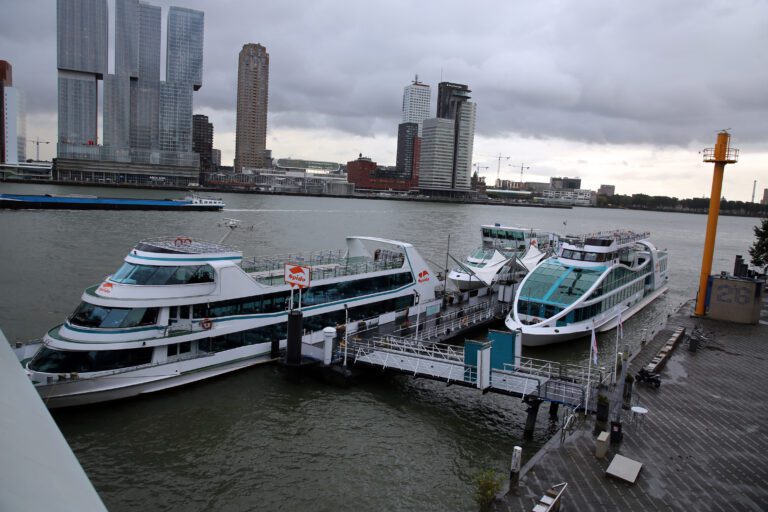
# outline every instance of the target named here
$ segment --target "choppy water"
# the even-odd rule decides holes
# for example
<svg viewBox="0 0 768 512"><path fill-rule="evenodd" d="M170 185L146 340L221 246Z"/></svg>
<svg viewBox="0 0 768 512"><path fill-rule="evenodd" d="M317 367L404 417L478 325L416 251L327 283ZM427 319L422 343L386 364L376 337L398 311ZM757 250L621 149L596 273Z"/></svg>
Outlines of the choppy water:
<svg viewBox="0 0 768 512"><path fill-rule="evenodd" d="M521 442L526 407L518 400L492 395L482 396L468 389L401 377L375 379L352 388L337 388L311 380L296 382L286 379L277 368L264 366L186 387L133 400L55 413L56 420L110 510L473 510L473 478L479 470L489 467L505 473L513 446L522 443L527 457L547 438L547 414L543 407L534 441ZM225 231L219 225L225 217L239 218L248 229L235 232L227 241L257 255L343 247L345 235L379 236L412 242L433 264L435 271L444 267L449 234L452 255L462 257L479 243L479 224L496 222L573 233L619 228L650 231L657 246L670 249L671 292L625 323L626 340L637 340L683 301L693 296L697 287L706 216L581 208L571 210L226 194L227 210L221 213L54 211L0 212L0 324L10 341L33 339L64 319L78 303L82 290L117 269L127 251L141 238L184 234L217 241ZM757 219L721 217L713 271L732 270L735 254L747 254ZM177 197L181 194L164 191L142 191L0 184L0 192L71 193L144 197ZM587 342L524 352L533 357L584 362L589 348ZM616 338L609 332L599 339L601 360L608 361Z"/></svg>

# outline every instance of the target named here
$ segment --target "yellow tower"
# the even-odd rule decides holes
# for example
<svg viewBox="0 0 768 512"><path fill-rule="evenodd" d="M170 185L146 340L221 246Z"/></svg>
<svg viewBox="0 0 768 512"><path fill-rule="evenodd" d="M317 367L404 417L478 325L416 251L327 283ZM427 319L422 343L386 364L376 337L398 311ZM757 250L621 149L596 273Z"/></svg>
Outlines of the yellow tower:
<svg viewBox="0 0 768 512"><path fill-rule="evenodd" d="M714 162L714 171L710 198L710 202L700 277L700 282L695 312L696 316L704 316L706 312L706 295L708 279L711 273L712 263L716 236L725 164L736 163L738 159L738 149L730 148L730 134L725 130L718 133L715 147L704 150L703 162Z"/></svg>

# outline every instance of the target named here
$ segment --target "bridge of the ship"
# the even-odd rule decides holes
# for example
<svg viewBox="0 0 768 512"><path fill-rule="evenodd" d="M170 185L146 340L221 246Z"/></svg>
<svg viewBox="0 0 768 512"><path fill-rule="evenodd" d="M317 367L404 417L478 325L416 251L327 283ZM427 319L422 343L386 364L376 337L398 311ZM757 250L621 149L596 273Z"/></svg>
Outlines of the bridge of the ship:
<svg viewBox="0 0 768 512"><path fill-rule="evenodd" d="M584 406L587 388L594 386L604 377L595 369L569 364L515 356L516 333L496 331L490 331L488 342L467 341L464 346L420 342L412 339L393 336L349 340L338 349L336 361L343 361L346 354L347 364L364 365L475 388L480 390L530 399L559 403L576 408Z"/></svg>

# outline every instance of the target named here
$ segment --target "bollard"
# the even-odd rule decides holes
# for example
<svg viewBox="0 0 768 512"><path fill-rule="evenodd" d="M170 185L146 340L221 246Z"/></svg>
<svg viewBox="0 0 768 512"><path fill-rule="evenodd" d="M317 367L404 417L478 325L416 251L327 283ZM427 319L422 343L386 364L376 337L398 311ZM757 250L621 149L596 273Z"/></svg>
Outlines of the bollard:
<svg viewBox="0 0 768 512"><path fill-rule="evenodd" d="M521 467L522 455L522 448L519 446L515 446L513 450L510 469L509 490L508 492L512 492L512 491L517 489L519 481L519 475Z"/></svg>
<svg viewBox="0 0 768 512"><path fill-rule="evenodd" d="M323 329L324 343L324 361L323 361L326 366L331 364L332 358L333 344L336 332L336 329L333 327L327 327Z"/></svg>
<svg viewBox="0 0 768 512"><path fill-rule="evenodd" d="M302 340L302 335L303 315L301 311L297 310L291 310L288 315L287 347L286 352L286 364L297 366L301 364Z"/></svg>

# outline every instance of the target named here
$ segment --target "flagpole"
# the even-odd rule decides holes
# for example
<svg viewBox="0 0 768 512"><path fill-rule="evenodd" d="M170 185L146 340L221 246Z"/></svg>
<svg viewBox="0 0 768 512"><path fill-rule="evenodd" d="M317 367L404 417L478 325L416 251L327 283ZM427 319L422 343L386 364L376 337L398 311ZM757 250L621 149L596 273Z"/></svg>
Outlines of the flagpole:
<svg viewBox="0 0 768 512"><path fill-rule="evenodd" d="M595 336L594 327L594 319L592 322L592 331L590 339L590 347L589 360L588 373L586 395L584 407L584 415L586 416L590 397L591 393L591 373L593 354L593 340Z"/></svg>
<svg viewBox="0 0 768 512"><path fill-rule="evenodd" d="M613 360L614 366L613 374L612 378L614 385L617 383L618 357L619 343L620 335L623 335L622 330L621 307L621 303L618 306L616 333L616 339L614 361Z"/></svg>

